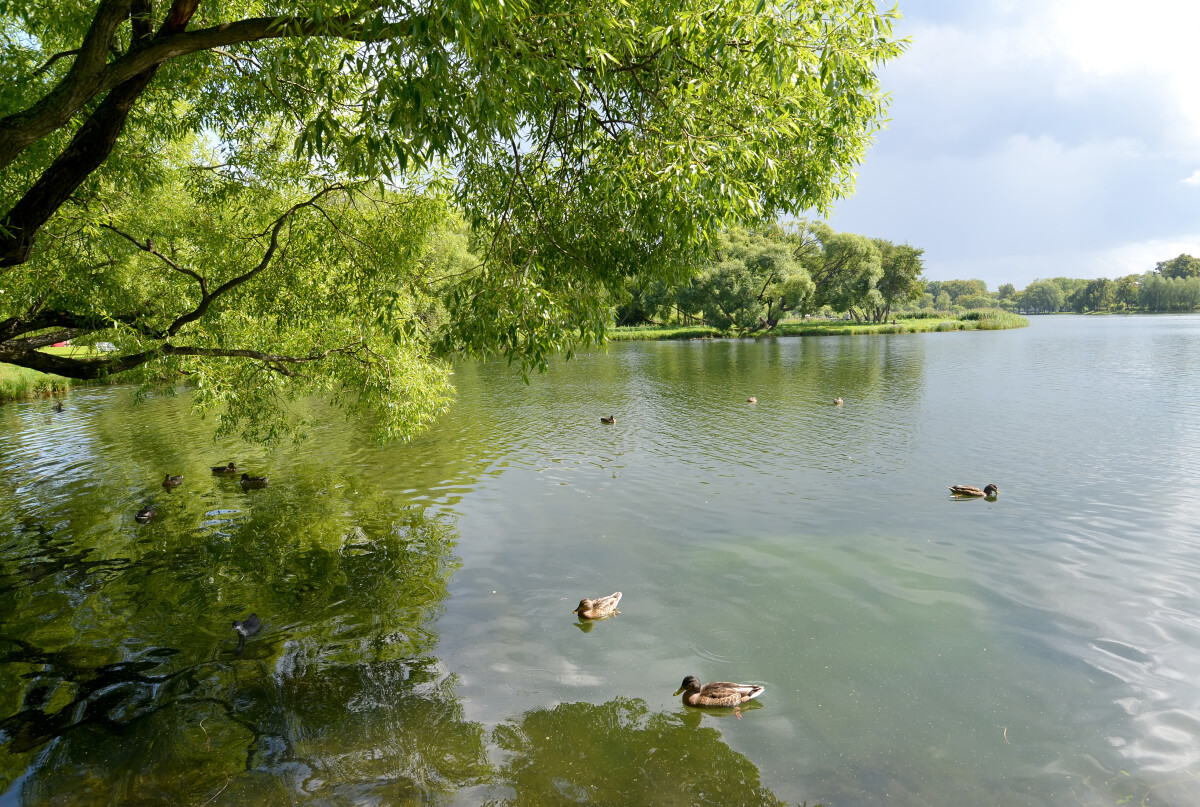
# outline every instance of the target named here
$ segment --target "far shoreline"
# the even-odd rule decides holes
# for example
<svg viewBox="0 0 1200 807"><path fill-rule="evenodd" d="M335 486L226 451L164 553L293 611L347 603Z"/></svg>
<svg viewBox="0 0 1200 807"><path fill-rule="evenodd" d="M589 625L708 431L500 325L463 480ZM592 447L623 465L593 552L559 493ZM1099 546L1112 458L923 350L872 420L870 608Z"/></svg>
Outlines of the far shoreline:
<svg viewBox="0 0 1200 807"><path fill-rule="evenodd" d="M615 328L607 335L610 342L635 341L786 337L805 336L836 336L870 334L899 334L1008 329L1027 327L1030 321L1025 317L1007 312L989 311L969 311L957 316L904 318L896 318L895 322L872 323L841 320L816 320L785 322L770 330L751 332L724 331L705 325L678 326L668 325L633 326Z"/></svg>
<svg viewBox="0 0 1200 807"><path fill-rule="evenodd" d="M896 323L872 323L841 320L813 320L782 323L772 330L752 333L724 332L709 326L664 326L618 327L609 332L608 342L742 338L757 338L881 334L897 334L1006 329L1025 327L1030 323L1024 317L1001 311L970 311L957 316L906 318L897 318ZM0 362L0 403L55 397L77 386L105 385L110 381L77 381ZM130 379L114 378L111 383L129 383ZM70 349L59 348L56 352Z"/></svg>

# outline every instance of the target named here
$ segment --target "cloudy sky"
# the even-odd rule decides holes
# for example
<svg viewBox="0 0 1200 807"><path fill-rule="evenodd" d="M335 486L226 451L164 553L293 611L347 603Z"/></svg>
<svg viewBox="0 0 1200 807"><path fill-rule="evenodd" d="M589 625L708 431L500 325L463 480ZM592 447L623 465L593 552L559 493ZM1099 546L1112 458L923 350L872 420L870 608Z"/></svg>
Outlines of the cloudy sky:
<svg viewBox="0 0 1200 807"><path fill-rule="evenodd" d="M924 247L928 279L982 278L991 290L1008 281L1020 288L1043 276L1112 277L1151 270L1157 262L1187 252L1200 257L1200 66L1194 41L1200 28L1199 0L978 0L898 0L904 19L897 30L912 40L907 53L882 71L883 84L891 95L890 121L859 169L856 195L837 204L829 222L837 229Z"/></svg>

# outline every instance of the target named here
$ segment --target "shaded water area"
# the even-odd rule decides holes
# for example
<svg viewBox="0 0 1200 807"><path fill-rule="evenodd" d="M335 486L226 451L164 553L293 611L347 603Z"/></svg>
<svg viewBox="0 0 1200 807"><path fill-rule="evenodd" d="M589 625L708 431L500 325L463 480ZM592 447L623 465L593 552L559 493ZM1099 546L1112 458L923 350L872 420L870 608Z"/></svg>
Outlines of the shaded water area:
<svg viewBox="0 0 1200 807"><path fill-rule="evenodd" d="M1197 805L1200 797L1200 317L1041 317L1021 331L617 345L557 366L527 386L502 362L460 366L456 408L413 444L376 448L361 425L312 403L310 440L270 450L212 438L212 423L190 412L186 396L135 403L131 389L73 391L59 414L42 401L0 407L0 805L164 803L178 804L723 805ZM739 714L687 709L672 693L685 675L766 686ZM570 612L581 597L624 591L620 615L580 624ZM208 469L229 459L272 482L250 492ZM997 501L950 499L947 484L999 485ZM254 611L263 623L240 651L230 623ZM154 521L139 525L133 515L148 503L158 508ZM160 487L164 472L184 474L180 488Z"/></svg>

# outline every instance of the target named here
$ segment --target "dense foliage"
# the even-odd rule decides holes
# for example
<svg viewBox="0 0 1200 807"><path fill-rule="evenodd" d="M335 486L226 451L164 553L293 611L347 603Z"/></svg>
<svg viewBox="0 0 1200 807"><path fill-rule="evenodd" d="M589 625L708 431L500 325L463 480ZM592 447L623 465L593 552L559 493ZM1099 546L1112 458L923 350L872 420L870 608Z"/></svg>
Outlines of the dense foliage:
<svg viewBox="0 0 1200 807"><path fill-rule="evenodd" d="M455 351L499 352L528 366L543 366L548 356L603 337L612 298L632 276L673 283L699 264L727 225L761 226L781 214L823 209L851 187L852 170L885 115L876 69L903 49L890 33L894 14L857 0L572 3L369 0L358 4L313 0L298 3L118 0L71 3L0 0L0 59L10 71L0 96L0 361L82 379L147 368L160 378L189 377L246 432L271 437L282 427L277 397L320 388L385 412L385 433L408 435L446 405L446 356ZM104 354L49 358L38 348L67 338L116 346ZM473 263L446 234L463 234L455 209L473 236Z"/></svg>
<svg viewBox="0 0 1200 807"><path fill-rule="evenodd" d="M624 324L652 323L674 318L684 322L699 322L723 331L757 332L775 329L786 316L810 314L821 309L847 314L857 321L884 322L891 314L893 306L914 302L922 291L923 249L836 231L824 223L802 221L796 228L767 225L756 230L734 229L723 234L712 259L698 267L695 275L686 282L674 285L638 277L628 283L626 301L618 310L618 319Z"/></svg>

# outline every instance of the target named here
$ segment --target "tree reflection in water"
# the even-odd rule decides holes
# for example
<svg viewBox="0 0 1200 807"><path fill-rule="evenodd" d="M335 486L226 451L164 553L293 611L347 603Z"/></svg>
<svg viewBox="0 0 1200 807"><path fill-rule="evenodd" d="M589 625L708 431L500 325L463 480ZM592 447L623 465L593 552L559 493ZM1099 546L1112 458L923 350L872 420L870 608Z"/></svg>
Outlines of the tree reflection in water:
<svg viewBox="0 0 1200 807"><path fill-rule="evenodd" d="M250 801L287 803L310 797L352 800L430 799L489 779L485 729L465 721L450 677L430 654L437 638L430 626L446 594L446 582L456 565L454 522L370 493L371 487L311 469L297 471L292 482L246 496L232 488L225 505L192 516L184 509L145 528L128 518L119 530L92 526L97 502L78 495L47 518L0 519L0 792L25 804L154 802ZM231 623L254 609L264 625L238 657Z"/></svg>
<svg viewBox="0 0 1200 807"><path fill-rule="evenodd" d="M509 756L497 773L498 781L509 789L512 795L497 796L488 805L545 805L566 803L628 805L781 805L785 804L761 783L758 768L750 760L730 748L715 728L698 726L701 715L692 709L682 714L650 713L642 700L619 698L602 704L564 703L550 709L530 710L518 720L500 725L493 733L493 742Z"/></svg>
<svg viewBox="0 0 1200 807"><path fill-rule="evenodd" d="M20 512L0 513L0 798L26 805L144 803L238 804L488 802L492 804L778 804L749 760L730 749L698 713L650 714L641 700L618 699L605 704L571 703L529 712L493 730L466 720L453 677L433 655L438 638L433 626L458 562L452 551L458 535L451 520L374 493L370 481L338 477L319 467L293 469L290 481L248 495L219 479L201 493L186 490L154 524L139 525L103 484L76 488ZM238 656L232 623L253 611L263 622Z"/></svg>

